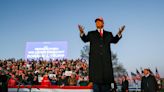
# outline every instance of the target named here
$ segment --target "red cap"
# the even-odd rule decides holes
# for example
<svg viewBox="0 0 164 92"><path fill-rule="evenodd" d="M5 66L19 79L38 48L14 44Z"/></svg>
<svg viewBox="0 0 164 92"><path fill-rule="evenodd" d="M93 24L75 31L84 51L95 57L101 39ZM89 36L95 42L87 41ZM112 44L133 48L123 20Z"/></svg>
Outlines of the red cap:
<svg viewBox="0 0 164 92"><path fill-rule="evenodd" d="M98 17L100 18L96 18L95 21L96 22L98 20L104 22L102 17Z"/></svg>

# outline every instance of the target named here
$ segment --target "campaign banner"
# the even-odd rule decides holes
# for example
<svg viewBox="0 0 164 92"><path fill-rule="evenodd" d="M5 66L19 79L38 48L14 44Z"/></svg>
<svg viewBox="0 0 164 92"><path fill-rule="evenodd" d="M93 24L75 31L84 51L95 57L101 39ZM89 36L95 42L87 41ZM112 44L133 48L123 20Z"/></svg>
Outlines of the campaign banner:
<svg viewBox="0 0 164 92"><path fill-rule="evenodd" d="M26 43L25 56L26 61L27 59L30 60L34 59L35 60L41 60L39 59L44 60L48 60L52 59L52 60L56 59L60 59L67 58L67 42L63 41L58 41L54 42L28 42Z"/></svg>

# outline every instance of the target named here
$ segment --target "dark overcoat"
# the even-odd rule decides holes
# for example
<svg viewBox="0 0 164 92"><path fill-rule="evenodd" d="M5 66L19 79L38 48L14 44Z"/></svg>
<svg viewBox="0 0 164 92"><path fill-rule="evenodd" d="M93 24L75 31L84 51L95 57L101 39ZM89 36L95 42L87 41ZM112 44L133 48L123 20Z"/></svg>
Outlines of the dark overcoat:
<svg viewBox="0 0 164 92"><path fill-rule="evenodd" d="M157 92L158 88L157 82L155 78L156 77L150 74L148 77L143 76L141 82L141 88L142 92Z"/></svg>
<svg viewBox="0 0 164 92"><path fill-rule="evenodd" d="M105 31L104 29L103 33L103 37L101 37L98 31L99 30L96 30L92 31L88 32L88 33L86 36L85 34L81 35L81 39L85 42L90 42L90 46L89 59L89 80L90 82L101 83L114 83L114 79L112 63L111 56L111 51L110 44L113 43L117 43L121 37L117 37L119 36L117 35L114 37L111 32Z"/></svg>

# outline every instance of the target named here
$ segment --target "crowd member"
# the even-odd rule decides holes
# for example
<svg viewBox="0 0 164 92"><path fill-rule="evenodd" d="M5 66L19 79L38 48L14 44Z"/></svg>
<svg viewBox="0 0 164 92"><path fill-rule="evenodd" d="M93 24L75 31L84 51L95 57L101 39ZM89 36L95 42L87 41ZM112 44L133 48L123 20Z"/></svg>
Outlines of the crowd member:
<svg viewBox="0 0 164 92"><path fill-rule="evenodd" d="M45 74L42 80L41 85L46 86L50 86L51 84L50 80L49 79L47 74Z"/></svg>
<svg viewBox="0 0 164 92"><path fill-rule="evenodd" d="M88 78L84 76L79 76L78 81L78 85L81 86L86 86L90 83L86 80L88 80Z"/></svg>
<svg viewBox="0 0 164 92"><path fill-rule="evenodd" d="M60 76L60 74L58 77L59 79L57 84L60 86L66 86L68 84L67 79L68 78L64 75Z"/></svg>
<svg viewBox="0 0 164 92"><path fill-rule="evenodd" d="M68 80L68 85L72 86L76 86L77 85L77 81L76 76L74 73L72 73Z"/></svg>
<svg viewBox="0 0 164 92"><path fill-rule="evenodd" d="M2 68L0 68L0 92L8 92L8 82L7 84L9 77L7 76L9 76L7 71L2 70Z"/></svg>
<svg viewBox="0 0 164 92"><path fill-rule="evenodd" d="M56 77L52 77L50 80L52 85L57 85L57 83L58 81Z"/></svg>
<svg viewBox="0 0 164 92"><path fill-rule="evenodd" d="M122 92L128 92L129 87L129 83L126 76L123 76L122 79L122 89L121 87Z"/></svg>
<svg viewBox="0 0 164 92"><path fill-rule="evenodd" d="M12 74L10 80L9 78L8 85L11 86L16 86L16 81L15 76L16 75Z"/></svg>
<svg viewBox="0 0 164 92"><path fill-rule="evenodd" d="M150 69L144 69L144 76L142 77L141 84L141 91L144 92L157 92L158 88L157 82L154 76L150 73Z"/></svg>

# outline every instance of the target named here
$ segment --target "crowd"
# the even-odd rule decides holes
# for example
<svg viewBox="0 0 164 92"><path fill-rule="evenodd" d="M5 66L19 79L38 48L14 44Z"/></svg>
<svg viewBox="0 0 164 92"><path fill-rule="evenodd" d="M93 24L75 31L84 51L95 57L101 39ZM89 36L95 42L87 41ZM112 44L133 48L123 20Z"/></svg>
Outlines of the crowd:
<svg viewBox="0 0 164 92"><path fill-rule="evenodd" d="M0 60L0 82L1 80L3 81L7 79L8 86L24 85L37 85L48 86L52 85L63 86L88 86L92 83L89 83L88 72L89 67L87 61L79 59L75 60L69 60L65 59L61 60L52 60L48 61L40 60L27 60L27 61L20 59L21 60L9 59L7 60ZM144 77L144 71L141 75L138 71L137 74L133 75L135 74L132 75L132 80L130 77L126 76L124 76L120 78L115 78L115 82L117 83L117 86L121 84L122 90L128 90L129 87L127 86L132 86L132 84L136 84L135 87L138 83L139 87L137 88L140 88L141 87L142 77ZM159 78L161 77L157 76L156 77L158 85L159 83L159 87L157 88L161 89L161 82L157 80L161 79ZM155 75L154 75L150 73L149 75L155 76Z"/></svg>
<svg viewBox="0 0 164 92"><path fill-rule="evenodd" d="M88 63L84 60L76 59L78 60L69 60L65 59L61 60L52 60L48 61L40 60L34 61L36 60L27 60L27 61L20 59L21 60L10 59L8 60L0 60L0 75L6 75L8 78L8 85L10 86L14 86L19 84L22 85L43 85L47 86L51 85L68 86L86 86L89 84L88 73Z"/></svg>

